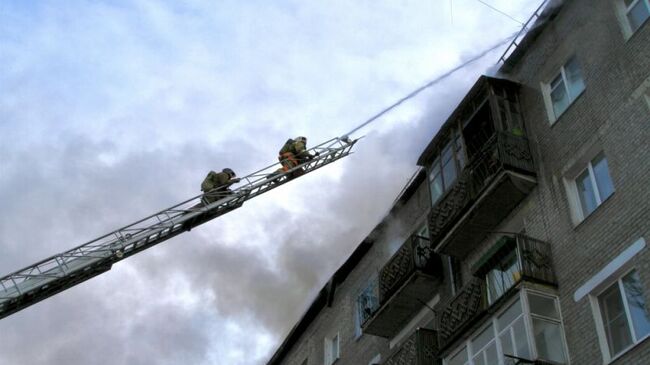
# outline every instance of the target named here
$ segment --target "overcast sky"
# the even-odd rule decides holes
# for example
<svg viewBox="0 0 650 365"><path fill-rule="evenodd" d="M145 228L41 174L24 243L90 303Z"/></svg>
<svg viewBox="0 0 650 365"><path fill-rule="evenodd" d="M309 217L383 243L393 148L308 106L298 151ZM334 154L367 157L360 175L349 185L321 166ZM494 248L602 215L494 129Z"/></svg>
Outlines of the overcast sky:
<svg viewBox="0 0 650 365"><path fill-rule="evenodd" d="M0 8L0 277L198 194L201 181L207 172L229 166L241 176L276 161L277 151L288 137L307 135L311 145L345 133L417 87L497 43L519 29L521 25L475 0L272 1L38 1L2 0ZM502 48L448 78L359 132L367 136L357 145L356 154L246 203L242 208L115 265L112 270L0 321L0 364L265 364L329 277L380 220L415 169L416 158L471 85L497 61ZM484 0L523 22L542 1Z"/></svg>

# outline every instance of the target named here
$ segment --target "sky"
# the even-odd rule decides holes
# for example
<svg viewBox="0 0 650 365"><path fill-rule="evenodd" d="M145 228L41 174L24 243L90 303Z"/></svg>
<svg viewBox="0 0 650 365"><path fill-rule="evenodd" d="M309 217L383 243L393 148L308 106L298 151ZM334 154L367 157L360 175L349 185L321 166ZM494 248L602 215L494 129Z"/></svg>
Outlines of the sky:
<svg viewBox="0 0 650 365"><path fill-rule="evenodd" d="M231 167L241 176L277 161L277 152L287 138L304 135L312 145L346 133L414 89L498 43L520 29L522 25L476 0L271 1L57 1L3 0L0 7L0 277L85 242L198 194L201 181L208 171ZM359 131L354 137L364 135L351 156L249 201L241 208L114 265L110 271L0 321L0 365L13 364L265 364L335 270L380 221L415 170L419 154L480 75L491 72L504 49L500 48L456 73ZM518 20L525 22L542 1L483 0Z"/></svg>

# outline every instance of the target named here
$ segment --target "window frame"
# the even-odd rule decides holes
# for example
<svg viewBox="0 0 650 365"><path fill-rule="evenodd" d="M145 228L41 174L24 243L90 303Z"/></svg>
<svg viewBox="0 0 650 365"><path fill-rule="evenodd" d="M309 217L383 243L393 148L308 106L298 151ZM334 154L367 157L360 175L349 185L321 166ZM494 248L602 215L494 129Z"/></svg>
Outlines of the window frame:
<svg viewBox="0 0 650 365"><path fill-rule="evenodd" d="M629 12L634 6L640 2L645 3L647 9L650 13L650 0L634 0L632 4L629 7L626 5L624 0L618 0L615 5L617 17L621 26L625 40L628 40L649 22L650 16L641 23L637 29L633 30L630 21L628 17Z"/></svg>
<svg viewBox="0 0 650 365"><path fill-rule="evenodd" d="M650 337L650 332L637 339L636 330L634 327L630 312L627 296L626 297L622 279L632 272L638 271L636 267L632 266L611 276L608 280L604 282L599 286L599 290L593 292L589 294L589 298L596 326L596 330L600 346L604 364L608 364L618 359L623 356L632 349ZM620 296L623 303L628 328L633 342L613 356L610 351L607 333L605 329L605 324L599 299L605 292L615 285L618 286Z"/></svg>
<svg viewBox="0 0 650 365"><path fill-rule="evenodd" d="M582 66L578 61L577 55L573 55L567 59L553 75L548 82L542 82L541 86L543 97L545 103L550 124L554 125L556 121L560 119L560 117L566 113L575 102L585 91L587 87L584 76L584 70ZM551 94L558 87L552 88L552 83L559 77L561 77L564 90L568 98L568 103L565 109L558 114L556 114ZM566 68L566 66L572 62L575 62L579 68L583 85L583 88L576 95L572 95L570 90Z"/></svg>
<svg viewBox="0 0 650 365"><path fill-rule="evenodd" d="M324 343L325 341L324 348L324 364L329 365L334 364L340 357L340 332L337 333L325 338ZM334 353L333 353L336 348L336 357L333 357Z"/></svg>
<svg viewBox="0 0 650 365"><path fill-rule="evenodd" d="M579 166L585 166L565 179L570 207L575 227L594 213L608 200L615 194L616 189L609 165L610 161L604 150L600 149L589 155L589 159ZM603 199L596 179L593 162L601 157L607 162L607 173L612 186L612 193ZM594 209L590 212L586 212L583 206L582 198L578 186L578 178L585 173L587 172L593 191L593 197L596 203Z"/></svg>
<svg viewBox="0 0 650 365"><path fill-rule="evenodd" d="M467 161L466 148L461 128L457 127L453 127L448 133L446 142L442 147L438 149L435 157L429 167L427 173L427 179L429 190L430 198L433 207L441 200L458 179ZM451 160L448 162L452 164L455 174L453 181L448 181L445 177L445 167L448 166L444 163L443 156L448 147L451 152ZM439 178L441 179L441 191L439 196L434 200L432 188L433 181ZM435 165L437 168L437 174L432 178Z"/></svg>
<svg viewBox="0 0 650 365"><path fill-rule="evenodd" d="M362 288L358 290L357 294L354 300L355 315L354 313L355 321L355 339L359 339L363 334L363 330L362 326L363 324L360 311L361 311L359 300L360 297L370 291L372 291L375 295L376 300L376 304L375 311L380 307L379 298L379 289L378 276L374 273L365 283L365 284Z"/></svg>
<svg viewBox="0 0 650 365"><path fill-rule="evenodd" d="M533 319L541 319L547 321L551 321L559 324L560 328L561 341L566 361L565 365L571 364L566 337L564 322L558 295L528 288L522 288L517 295L506 302L483 324L479 327L460 345L454 348L443 360L443 365L448 365L451 358L459 354L463 351L468 355L467 360L463 365L474 365L473 358L478 354L488 348L490 344L494 341L496 347L499 364L503 364L500 359L505 359L501 336L506 331L510 331L515 322L522 319L528 345L528 349L532 360L539 359L538 349L534 334ZM536 314L531 313L530 306L528 299L528 294L531 294L552 299L558 314L558 319L549 318ZM472 347L472 341L488 327L492 327L493 333L495 336L491 341L475 354ZM503 315L518 300L521 306L521 313L515 317L512 321L501 329L498 323L499 317Z"/></svg>

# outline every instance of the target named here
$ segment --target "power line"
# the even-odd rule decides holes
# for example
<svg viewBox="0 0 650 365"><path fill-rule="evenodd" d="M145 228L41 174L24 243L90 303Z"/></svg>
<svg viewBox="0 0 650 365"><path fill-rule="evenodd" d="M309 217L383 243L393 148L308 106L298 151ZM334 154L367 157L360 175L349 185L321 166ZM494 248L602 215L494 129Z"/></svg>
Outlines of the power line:
<svg viewBox="0 0 650 365"><path fill-rule="evenodd" d="M516 22L522 26L525 26L525 24L508 14L487 3L482 0L476 0L479 2L493 10L507 17Z"/></svg>
<svg viewBox="0 0 650 365"><path fill-rule="evenodd" d="M370 118L344 135L345 136L349 136L379 118L404 102L414 97L424 90L432 86L459 70L465 67L471 63L483 57L488 53L502 46L510 41L518 34L516 33L506 38L456 67L439 76L435 79L418 88L399 100Z"/></svg>

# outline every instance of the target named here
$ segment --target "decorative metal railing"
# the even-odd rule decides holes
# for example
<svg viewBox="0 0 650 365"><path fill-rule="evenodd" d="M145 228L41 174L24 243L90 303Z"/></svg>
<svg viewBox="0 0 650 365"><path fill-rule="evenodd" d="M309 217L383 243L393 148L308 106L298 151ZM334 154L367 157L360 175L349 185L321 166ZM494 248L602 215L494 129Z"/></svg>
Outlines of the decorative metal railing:
<svg viewBox="0 0 650 365"><path fill-rule="evenodd" d="M553 285L557 285L557 281L554 272L552 263L551 248L549 243L523 235L516 235L517 243L517 254L520 259L521 267L522 279L530 281L534 281Z"/></svg>
<svg viewBox="0 0 650 365"><path fill-rule="evenodd" d="M442 364L441 359L437 356L438 350L437 331L421 328L415 331L383 364L388 365L435 365Z"/></svg>
<svg viewBox="0 0 650 365"><path fill-rule="evenodd" d="M391 297L400 286L417 270L436 276L440 271L438 255L433 252L433 248L428 238L416 235L412 235L382 268L379 274L379 299L382 304Z"/></svg>
<svg viewBox="0 0 650 365"><path fill-rule="evenodd" d="M486 286L484 280L477 278L473 278L444 306L438 317L438 338L440 347L444 347L454 340L471 322L482 314L487 308Z"/></svg>
<svg viewBox="0 0 650 365"><path fill-rule="evenodd" d="M528 140L524 137L502 132L497 132L487 140L483 146L461 173L455 183L442 199L433 207L429 215L429 232L433 241L438 241L447 231L453 222L463 213L470 203L478 198L484 190L500 172L506 169L530 174L534 174L534 165L528 144Z"/></svg>
<svg viewBox="0 0 650 365"><path fill-rule="evenodd" d="M475 275L469 283L462 288L460 292L445 305L439 316L439 336L440 346L444 347L455 339L464 329L475 321L491 306L497 306L501 299L522 281L536 282L553 285L557 285L552 263L550 245L546 242L520 234L505 237L508 241L500 247L475 270ZM512 252L516 252L516 270L503 272L510 276L499 283L499 287L490 291L492 297L488 303L486 274L501 263L504 257L508 257ZM495 284L492 279L491 285Z"/></svg>

